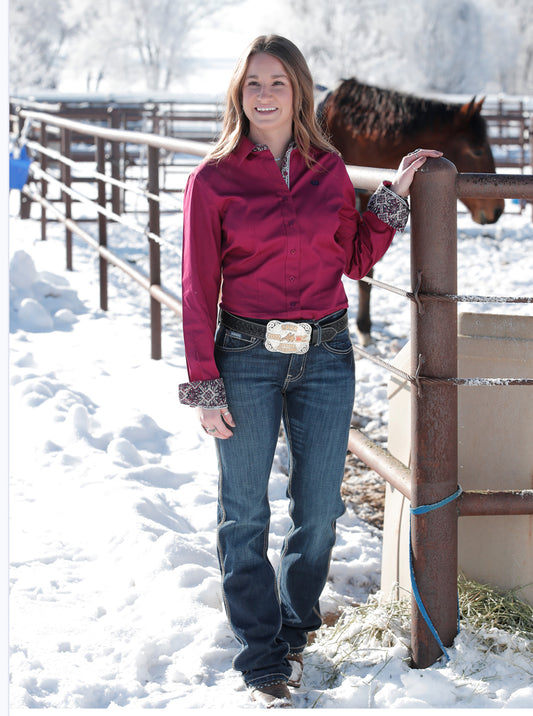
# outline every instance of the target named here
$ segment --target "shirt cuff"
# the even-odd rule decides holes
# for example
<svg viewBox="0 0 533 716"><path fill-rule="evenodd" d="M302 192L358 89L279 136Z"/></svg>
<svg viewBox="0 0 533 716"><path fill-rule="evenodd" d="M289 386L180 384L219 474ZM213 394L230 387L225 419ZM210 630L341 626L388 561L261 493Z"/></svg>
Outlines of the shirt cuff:
<svg viewBox="0 0 533 716"><path fill-rule="evenodd" d="M198 407L210 409L221 408L227 407L227 402L224 384L222 378L202 381L195 381L188 383L179 384L179 397L180 403L194 407Z"/></svg>
<svg viewBox="0 0 533 716"><path fill-rule="evenodd" d="M395 230L403 233L409 217L409 205L405 198L400 196L390 189L390 182L383 182L371 197L368 203L367 209L373 213L381 220Z"/></svg>

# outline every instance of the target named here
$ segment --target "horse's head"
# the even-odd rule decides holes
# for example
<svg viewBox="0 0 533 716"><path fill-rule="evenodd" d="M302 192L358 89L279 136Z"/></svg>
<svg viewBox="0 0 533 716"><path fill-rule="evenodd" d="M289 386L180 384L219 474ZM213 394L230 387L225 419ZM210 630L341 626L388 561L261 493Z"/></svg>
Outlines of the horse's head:
<svg viewBox="0 0 533 716"><path fill-rule="evenodd" d="M445 157L454 163L458 171L462 173L495 173L495 164L488 138L485 120L481 115L481 110L484 98L477 102L473 99L461 106L455 120L453 129L447 140ZM473 220L480 224L495 223L504 211L504 200L497 198L463 199L463 201L471 213Z"/></svg>

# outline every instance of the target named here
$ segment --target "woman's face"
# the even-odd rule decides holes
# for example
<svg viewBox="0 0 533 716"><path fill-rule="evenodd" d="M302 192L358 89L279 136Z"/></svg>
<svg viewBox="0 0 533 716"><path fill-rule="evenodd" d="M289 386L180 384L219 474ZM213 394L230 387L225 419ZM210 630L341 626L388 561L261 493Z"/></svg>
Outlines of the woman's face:
<svg viewBox="0 0 533 716"><path fill-rule="evenodd" d="M266 53L259 53L251 57L245 77L242 93L243 110L250 123L250 134L259 138L265 131L269 134L276 132L290 137L292 133L293 107L293 92L291 83L282 63L275 57Z"/></svg>

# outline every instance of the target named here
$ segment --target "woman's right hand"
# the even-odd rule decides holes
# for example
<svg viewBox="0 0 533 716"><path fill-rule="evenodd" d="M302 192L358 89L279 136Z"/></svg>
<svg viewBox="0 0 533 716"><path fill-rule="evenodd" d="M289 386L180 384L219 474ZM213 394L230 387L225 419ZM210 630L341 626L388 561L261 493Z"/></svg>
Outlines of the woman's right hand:
<svg viewBox="0 0 533 716"><path fill-rule="evenodd" d="M233 433L230 427L235 427L235 423L229 409L226 407L213 409L201 408L197 409L201 425L207 434L220 439L227 439L231 437Z"/></svg>

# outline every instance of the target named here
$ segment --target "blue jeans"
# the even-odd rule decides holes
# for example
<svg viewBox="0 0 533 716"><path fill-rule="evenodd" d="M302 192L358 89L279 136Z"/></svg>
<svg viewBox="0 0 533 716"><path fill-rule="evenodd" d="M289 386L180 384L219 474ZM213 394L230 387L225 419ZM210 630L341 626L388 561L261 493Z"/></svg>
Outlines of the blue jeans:
<svg viewBox="0 0 533 716"><path fill-rule="evenodd" d="M340 495L355 391L354 357L348 330L341 332L329 343L311 347L303 356L268 352L261 340L219 326L216 338L216 360L225 385L229 408L236 423L233 436L226 440L216 440L219 463L218 548L226 612L241 649L234 661L234 667L241 672L247 685L260 685L276 679L288 680L292 670L286 657L289 652L302 652L307 643L307 633L321 626L319 599L327 578L331 553L335 540L336 521L345 511ZM290 457L287 493L292 524L285 538L277 576L267 556L270 514L268 483L282 420L284 426Z"/></svg>

